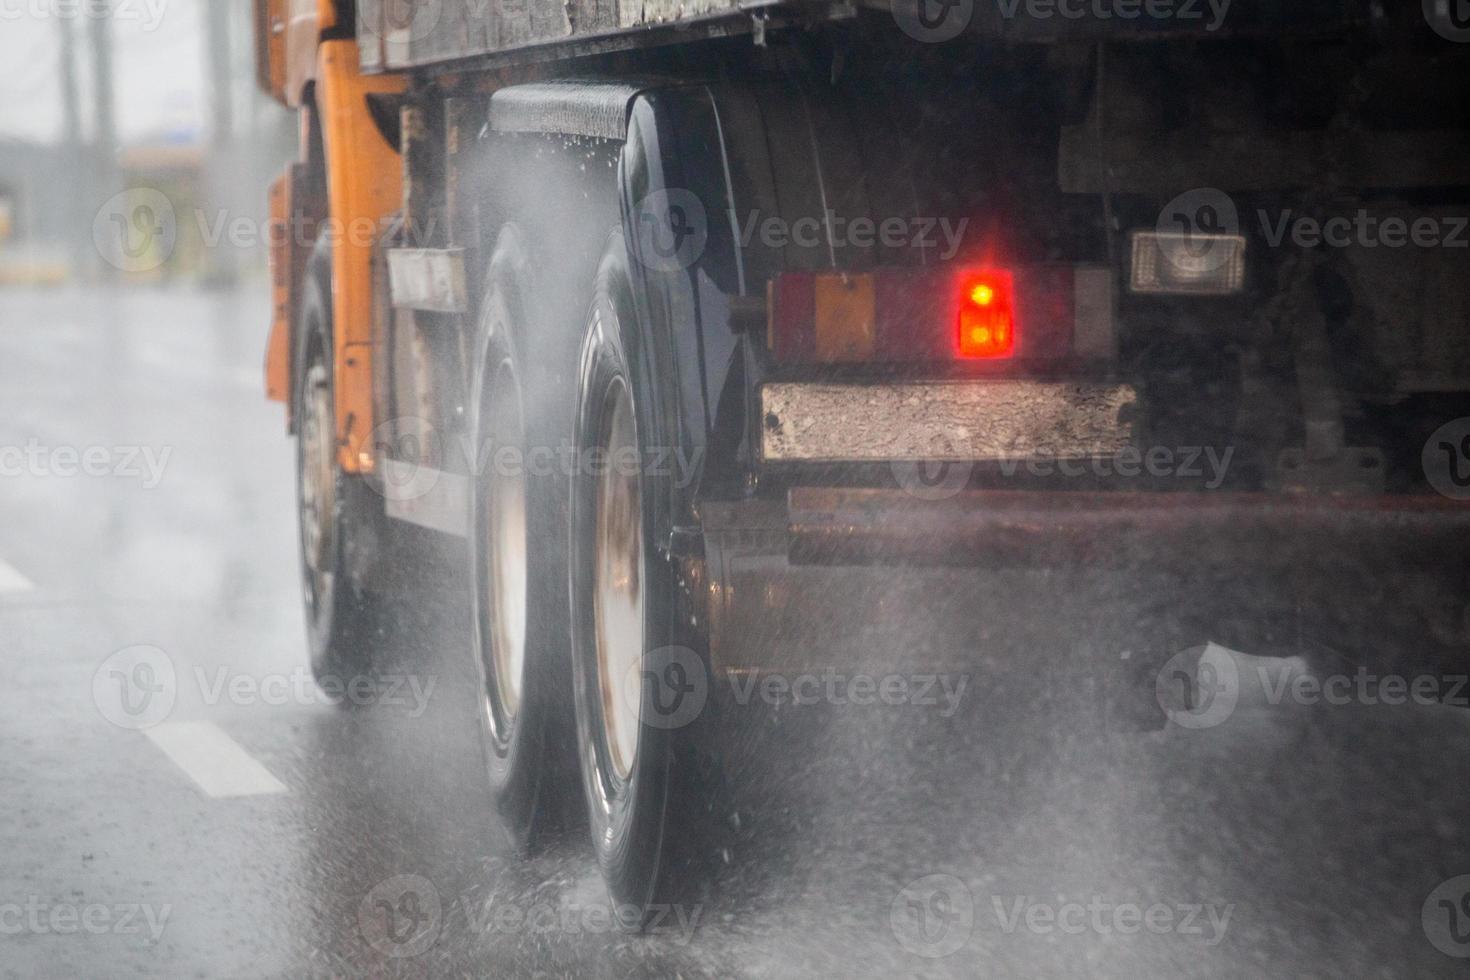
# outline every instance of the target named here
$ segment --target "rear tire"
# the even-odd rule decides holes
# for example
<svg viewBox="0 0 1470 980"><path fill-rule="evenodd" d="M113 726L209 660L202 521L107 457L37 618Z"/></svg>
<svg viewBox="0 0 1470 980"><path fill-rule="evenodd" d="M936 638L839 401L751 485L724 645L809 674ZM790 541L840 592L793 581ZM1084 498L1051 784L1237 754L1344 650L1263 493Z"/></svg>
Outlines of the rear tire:
<svg viewBox="0 0 1470 980"><path fill-rule="evenodd" d="M686 760L709 695L708 671L693 639L682 630L681 599L675 567L658 550L652 534L655 475L645 465L660 437L650 411L650 394L660 382L638 356L638 337L626 248L621 234L613 234L599 270L581 355L575 441L577 465L573 480L570 559L572 588L573 674L579 758L594 848L621 923L645 925L657 906L668 904L689 882L676 881L674 848L685 836L682 823L693 811L682 803L681 760Z"/></svg>
<svg viewBox="0 0 1470 980"><path fill-rule="evenodd" d="M529 244L516 225L507 225L500 235L490 263L480 325L481 351L474 390L475 476L471 515L470 558L478 711L493 797L514 844L525 851L564 825L575 784L570 760L570 707L567 694L566 553L566 479L559 466L543 467L544 447L559 447L568 440L569 410L555 405L568 399L552 378L557 361L570 359L559 347L544 287L532 273Z"/></svg>
<svg viewBox="0 0 1470 980"><path fill-rule="evenodd" d="M345 692L354 678L371 674L387 638L386 599L360 587L348 563L355 539L378 534L383 517L381 501L362 478L342 471L337 450L333 361L330 249L319 243L307 269L299 321L303 330L297 373L298 432L296 458L301 567L311 669L319 684Z"/></svg>

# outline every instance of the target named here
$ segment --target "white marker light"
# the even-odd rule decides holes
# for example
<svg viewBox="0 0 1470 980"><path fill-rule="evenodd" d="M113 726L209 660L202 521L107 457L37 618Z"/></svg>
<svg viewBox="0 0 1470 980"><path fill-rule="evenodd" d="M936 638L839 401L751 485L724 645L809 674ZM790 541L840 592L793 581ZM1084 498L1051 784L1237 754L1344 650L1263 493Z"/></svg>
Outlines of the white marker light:
<svg viewBox="0 0 1470 980"><path fill-rule="evenodd" d="M1246 239L1238 235L1191 233L1164 233L1139 231L1132 234L1132 264L1130 286L1132 292L1141 294L1228 295L1239 293L1244 287Z"/></svg>

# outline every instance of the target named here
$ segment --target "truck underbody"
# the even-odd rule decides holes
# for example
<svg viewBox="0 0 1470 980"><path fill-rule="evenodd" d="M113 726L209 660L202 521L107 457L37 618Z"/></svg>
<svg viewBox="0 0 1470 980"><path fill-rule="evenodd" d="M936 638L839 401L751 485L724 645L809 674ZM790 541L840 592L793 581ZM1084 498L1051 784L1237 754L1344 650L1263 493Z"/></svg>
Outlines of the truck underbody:
<svg viewBox="0 0 1470 980"><path fill-rule="evenodd" d="M1218 608L1174 611L1124 643L1145 672L1210 635L1264 654L1294 655L1313 642L1357 659L1355 619L1390 622L1396 602L1432 606L1438 634L1419 643L1425 671L1464 670L1470 478L1470 98L1470 47L1449 43L1418 10L1340 3L1200 7L1200 18L1110 18L966 4L966 30L941 40L931 10L879 4L399 4L358 0L355 11L326 4L310 19L312 64L287 67L297 21L262 3L263 81L302 113L302 157L275 191L277 308L267 377L303 444L304 567L321 669L352 669L370 641L342 626L425 561L454 565L474 593L491 773L513 828L530 837L549 796L584 793L614 898L643 903L668 886L660 840L689 726L649 720L660 678L833 665L903 608L948 618L995 609L987 578L1004 571L1111 564L1220 582ZM1231 582L1266 576L1280 585L1277 608L1233 606ZM829 642L786 650L780 623L830 621ZM1327 562L1337 568L1332 595L1305 586L1299 572Z"/></svg>

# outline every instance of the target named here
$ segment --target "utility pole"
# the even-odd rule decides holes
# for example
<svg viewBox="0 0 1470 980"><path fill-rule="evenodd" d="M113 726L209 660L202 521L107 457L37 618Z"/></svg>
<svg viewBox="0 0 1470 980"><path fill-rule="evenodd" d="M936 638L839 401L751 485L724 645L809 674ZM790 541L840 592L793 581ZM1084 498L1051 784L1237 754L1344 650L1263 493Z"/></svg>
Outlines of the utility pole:
<svg viewBox="0 0 1470 980"><path fill-rule="evenodd" d="M113 44L113 0L93 0L92 13L88 22L93 68L93 99L96 125L93 167L93 205L97 206L121 189L117 173L117 146L114 93ZM113 264L104 260L100 265L104 278L112 278Z"/></svg>
<svg viewBox="0 0 1470 980"><path fill-rule="evenodd" d="M66 196L65 212L60 216L73 277L80 277L90 264L87 247L89 240L88 231L77 205L78 198L85 198L76 191L86 184L80 162L82 155L80 101L76 67L76 42L72 18L56 16L59 39L59 57L60 89L63 105L63 127L62 158L59 162L66 186L74 190Z"/></svg>
<svg viewBox="0 0 1470 980"><path fill-rule="evenodd" d="M63 133L64 145L72 154L79 148L81 140L80 100L76 67L76 48L73 22L70 18L58 16L56 20L59 37L59 55L60 87L63 105Z"/></svg>
<svg viewBox="0 0 1470 980"><path fill-rule="evenodd" d="M234 178L238 164L233 158L234 128L233 98L234 62L231 40L231 16L235 5L217 0L206 2L206 70L209 77L211 109L211 134L208 161L210 203L232 215L235 211ZM206 259L206 278L220 287L234 287L237 277L237 255L228 239L219 242Z"/></svg>

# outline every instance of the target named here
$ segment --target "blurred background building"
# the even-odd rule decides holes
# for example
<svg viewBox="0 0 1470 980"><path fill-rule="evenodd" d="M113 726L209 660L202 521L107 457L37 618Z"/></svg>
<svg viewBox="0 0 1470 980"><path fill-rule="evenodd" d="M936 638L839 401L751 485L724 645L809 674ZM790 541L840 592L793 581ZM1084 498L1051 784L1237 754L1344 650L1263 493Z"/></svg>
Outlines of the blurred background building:
<svg viewBox="0 0 1470 980"><path fill-rule="evenodd" d="M59 0L17 0L0 6L0 284L86 282L108 279L228 285L242 276L260 275L265 263L265 189L294 146L289 118L256 90L252 73L251 4L219 0L94 0L81 4ZM224 234L231 226L251 233ZM169 207L147 207L163 199Z"/></svg>

